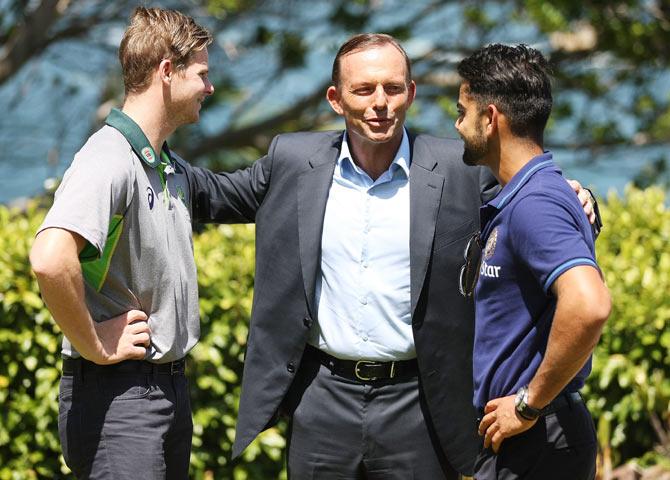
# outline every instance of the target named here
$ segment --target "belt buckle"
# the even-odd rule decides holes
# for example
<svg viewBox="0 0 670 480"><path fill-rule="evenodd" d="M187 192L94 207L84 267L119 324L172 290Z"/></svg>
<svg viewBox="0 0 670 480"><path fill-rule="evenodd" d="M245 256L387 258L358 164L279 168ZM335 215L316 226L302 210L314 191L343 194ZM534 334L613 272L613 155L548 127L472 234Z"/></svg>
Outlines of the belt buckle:
<svg viewBox="0 0 670 480"><path fill-rule="evenodd" d="M358 360L355 365L354 372L356 378L362 381L375 381L380 377L371 376L373 377L368 377L361 375L359 370L361 366L370 366L372 367L377 366L381 367L383 364L382 362L374 361L362 360ZM389 378L393 378L395 374L395 362L391 362L391 370Z"/></svg>

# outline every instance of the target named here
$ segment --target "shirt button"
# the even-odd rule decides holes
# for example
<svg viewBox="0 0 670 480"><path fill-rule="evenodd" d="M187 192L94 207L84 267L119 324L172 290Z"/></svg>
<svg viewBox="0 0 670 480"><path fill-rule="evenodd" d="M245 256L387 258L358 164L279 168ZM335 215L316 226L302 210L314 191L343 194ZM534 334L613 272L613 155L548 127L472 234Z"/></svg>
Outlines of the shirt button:
<svg viewBox="0 0 670 480"><path fill-rule="evenodd" d="M365 297L361 297L359 300L361 304L366 305L367 303L367 298Z"/></svg>
<svg viewBox="0 0 670 480"><path fill-rule="evenodd" d="M365 342L367 342L369 338L368 337L367 335L363 335L362 340Z"/></svg>
<svg viewBox="0 0 670 480"><path fill-rule="evenodd" d="M311 318L307 317L306 316L303 320L304 327L311 328L313 322Z"/></svg>
<svg viewBox="0 0 670 480"><path fill-rule="evenodd" d="M289 362L286 367L288 372L290 373L294 373L295 371L295 367L294 363L290 362Z"/></svg>

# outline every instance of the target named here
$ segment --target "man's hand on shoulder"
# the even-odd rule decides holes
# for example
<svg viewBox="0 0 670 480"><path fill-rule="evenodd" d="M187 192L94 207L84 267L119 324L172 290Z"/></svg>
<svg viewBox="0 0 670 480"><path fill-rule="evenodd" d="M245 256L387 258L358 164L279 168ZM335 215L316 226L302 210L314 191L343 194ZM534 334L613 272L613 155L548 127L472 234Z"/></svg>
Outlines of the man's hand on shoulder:
<svg viewBox="0 0 670 480"><path fill-rule="evenodd" d="M150 337L151 333L147 322L148 318L144 312L137 310L131 310L125 313L108 320L94 324L95 330L100 342L100 349L95 353L86 357L90 361L101 365L117 363L124 360L134 359L141 360L145 358L147 349L150 344Z"/></svg>
<svg viewBox="0 0 670 480"><path fill-rule="evenodd" d="M596 220L595 204L595 200L588 189L584 188L577 180L567 180L567 181L571 188L575 191L587 217L592 225Z"/></svg>
<svg viewBox="0 0 670 480"><path fill-rule="evenodd" d="M527 420L521 417L517 412L515 406L515 395L490 400L485 407L485 415L479 425L478 430L480 436L484 436L484 448L491 447L497 454L504 439L517 435L531 428L538 420Z"/></svg>

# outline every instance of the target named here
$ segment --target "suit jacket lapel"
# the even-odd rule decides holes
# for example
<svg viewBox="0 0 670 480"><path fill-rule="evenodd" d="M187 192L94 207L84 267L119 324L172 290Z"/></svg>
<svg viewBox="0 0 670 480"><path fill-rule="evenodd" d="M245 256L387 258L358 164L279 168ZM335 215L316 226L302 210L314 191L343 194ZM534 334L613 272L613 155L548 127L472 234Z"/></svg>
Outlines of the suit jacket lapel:
<svg viewBox="0 0 670 480"><path fill-rule="evenodd" d="M312 318L316 318L315 297L316 276L320 268L321 250L321 240L327 199L333 176L334 169L340 151L342 136L341 133L323 149L317 152L309 162L309 169L298 176L298 213L299 247L302 274L308 307Z"/></svg>
<svg viewBox="0 0 670 480"><path fill-rule="evenodd" d="M410 145L412 158L410 170L410 232L411 310L413 318L418 302L430 260L437 216L441 199L444 180L444 176L433 171L437 163L433 154L420 145L415 145L415 136L410 134Z"/></svg>

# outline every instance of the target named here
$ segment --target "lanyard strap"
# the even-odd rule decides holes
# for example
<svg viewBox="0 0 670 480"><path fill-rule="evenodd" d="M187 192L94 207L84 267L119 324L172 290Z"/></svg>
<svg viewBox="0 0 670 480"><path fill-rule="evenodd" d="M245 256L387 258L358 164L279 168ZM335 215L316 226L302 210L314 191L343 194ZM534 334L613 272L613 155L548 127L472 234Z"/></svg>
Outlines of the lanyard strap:
<svg viewBox="0 0 670 480"><path fill-rule="evenodd" d="M170 200L170 193L168 187L166 175L175 171L167 155L164 151L161 151L160 162L157 166L156 169L159 175L163 192L163 198L165 206L169 206Z"/></svg>

